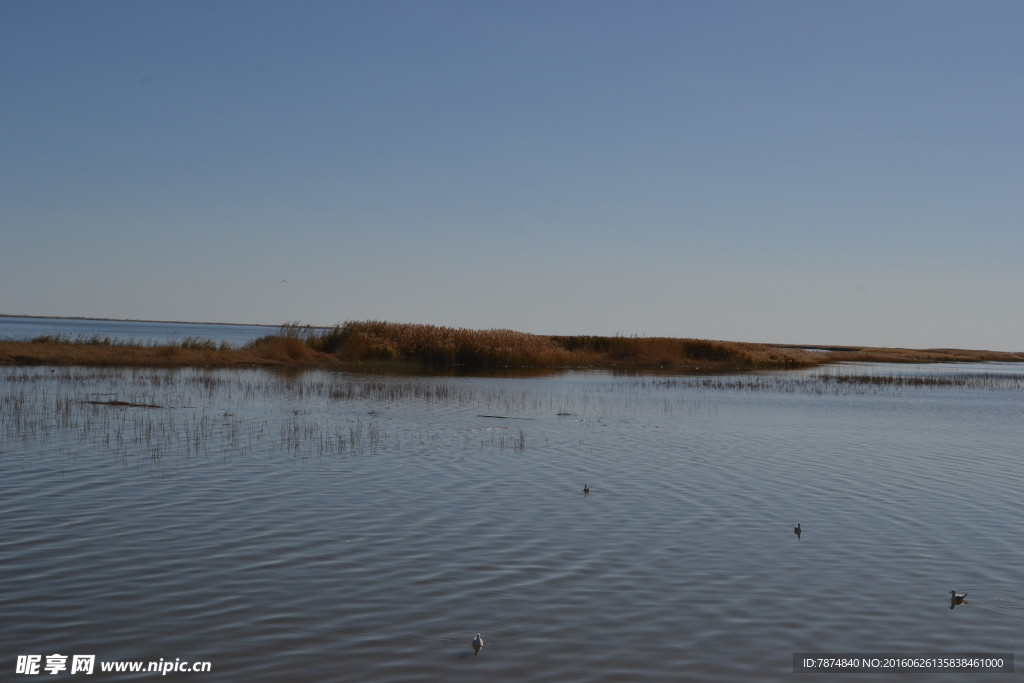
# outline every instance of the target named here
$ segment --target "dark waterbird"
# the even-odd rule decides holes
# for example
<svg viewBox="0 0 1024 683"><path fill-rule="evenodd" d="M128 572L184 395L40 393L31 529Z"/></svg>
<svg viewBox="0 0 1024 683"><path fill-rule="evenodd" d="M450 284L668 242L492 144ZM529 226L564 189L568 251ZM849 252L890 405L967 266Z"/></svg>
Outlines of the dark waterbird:
<svg viewBox="0 0 1024 683"><path fill-rule="evenodd" d="M793 528L794 534L798 535L798 540L799 540L802 533L802 529L800 523L799 523Z"/></svg>
<svg viewBox="0 0 1024 683"><path fill-rule="evenodd" d="M964 604L968 604L965 599L967 593L958 593L954 590L951 590L951 600L950 609L954 609L956 605Z"/></svg>
<svg viewBox="0 0 1024 683"><path fill-rule="evenodd" d="M589 486L586 483L583 490L583 491L585 494L589 494L590 490Z"/></svg>

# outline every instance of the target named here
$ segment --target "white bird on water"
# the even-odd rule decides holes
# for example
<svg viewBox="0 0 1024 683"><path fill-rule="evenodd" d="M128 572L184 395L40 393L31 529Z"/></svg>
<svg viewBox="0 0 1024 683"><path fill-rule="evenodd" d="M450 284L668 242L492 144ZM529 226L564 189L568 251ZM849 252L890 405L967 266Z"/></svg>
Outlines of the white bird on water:
<svg viewBox="0 0 1024 683"><path fill-rule="evenodd" d="M483 640L480 634L478 632L471 643L474 648L479 648L483 647Z"/></svg>

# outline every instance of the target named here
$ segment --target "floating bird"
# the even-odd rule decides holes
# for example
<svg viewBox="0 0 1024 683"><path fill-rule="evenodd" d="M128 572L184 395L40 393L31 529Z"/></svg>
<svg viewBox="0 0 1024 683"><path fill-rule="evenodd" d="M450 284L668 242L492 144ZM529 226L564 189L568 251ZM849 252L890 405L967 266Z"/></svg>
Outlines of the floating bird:
<svg viewBox="0 0 1024 683"><path fill-rule="evenodd" d="M584 493L589 493L590 491L589 487L586 483L585 486L583 490Z"/></svg>
<svg viewBox="0 0 1024 683"><path fill-rule="evenodd" d="M799 522L793 529L794 533L798 536L798 540L802 532L802 528Z"/></svg>
<svg viewBox="0 0 1024 683"><path fill-rule="evenodd" d="M480 634L477 633L471 644L475 651L478 653L483 646L483 640Z"/></svg>
<svg viewBox="0 0 1024 683"><path fill-rule="evenodd" d="M955 602L959 604L963 603L967 593L958 593L957 594L955 590L951 590L951 601Z"/></svg>

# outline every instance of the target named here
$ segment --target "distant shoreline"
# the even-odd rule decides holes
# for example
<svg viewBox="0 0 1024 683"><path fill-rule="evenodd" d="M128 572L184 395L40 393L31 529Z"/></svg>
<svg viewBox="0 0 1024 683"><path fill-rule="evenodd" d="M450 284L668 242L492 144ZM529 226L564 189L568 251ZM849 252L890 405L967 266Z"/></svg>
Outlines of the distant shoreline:
<svg viewBox="0 0 1024 683"><path fill-rule="evenodd" d="M115 322L149 323L196 325L214 325L237 326L256 327L279 328L280 324L239 323L219 322L205 322L161 320L126 319L100 318L77 316L54 316L30 315L0 314L0 318L18 318L48 320L69 320ZM327 327L313 326L317 329L325 329Z"/></svg>

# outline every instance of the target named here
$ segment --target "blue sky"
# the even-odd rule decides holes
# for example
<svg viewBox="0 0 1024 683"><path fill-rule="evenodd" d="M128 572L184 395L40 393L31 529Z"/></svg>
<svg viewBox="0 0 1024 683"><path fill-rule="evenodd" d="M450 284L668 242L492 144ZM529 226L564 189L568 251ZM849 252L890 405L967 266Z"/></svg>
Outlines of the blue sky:
<svg viewBox="0 0 1024 683"><path fill-rule="evenodd" d="M672 335L752 341L1024 350L1024 126L1024 6L1019 3L621 2L458 3L454 2L246 2L5 2L0 8L0 313L270 323L294 320L317 324L367 318L549 333Z"/></svg>

